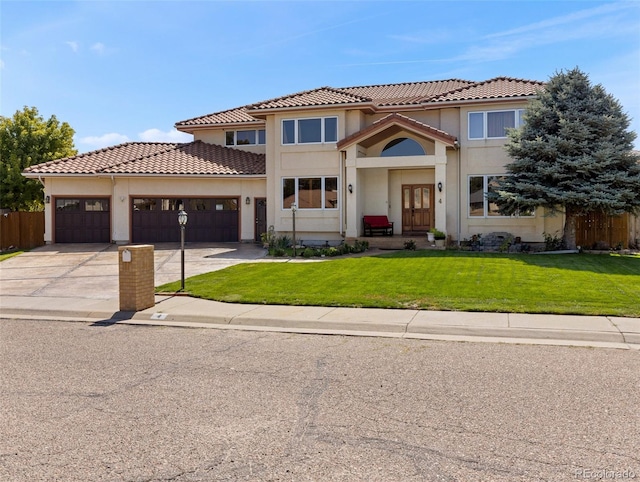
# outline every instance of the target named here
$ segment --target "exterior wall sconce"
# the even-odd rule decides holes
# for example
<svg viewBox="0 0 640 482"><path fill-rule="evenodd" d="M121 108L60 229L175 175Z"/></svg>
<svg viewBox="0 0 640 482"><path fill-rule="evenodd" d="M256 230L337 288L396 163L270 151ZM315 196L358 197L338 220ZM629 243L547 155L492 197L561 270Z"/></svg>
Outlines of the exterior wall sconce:
<svg viewBox="0 0 640 482"><path fill-rule="evenodd" d="M45 204L49 204L50 202L50 197L51 196L47 195L44 200Z"/></svg>
<svg viewBox="0 0 640 482"><path fill-rule="evenodd" d="M349 193L353 193L353 186L354 185L350 184L349 183L348 188Z"/></svg>
<svg viewBox="0 0 640 482"><path fill-rule="evenodd" d="M251 200L249 196L247 196L245 200L245 204L249 205L251 204Z"/></svg>
<svg viewBox="0 0 640 482"><path fill-rule="evenodd" d="M442 192L443 186L442 182L438 182L437 187L439 192Z"/></svg>

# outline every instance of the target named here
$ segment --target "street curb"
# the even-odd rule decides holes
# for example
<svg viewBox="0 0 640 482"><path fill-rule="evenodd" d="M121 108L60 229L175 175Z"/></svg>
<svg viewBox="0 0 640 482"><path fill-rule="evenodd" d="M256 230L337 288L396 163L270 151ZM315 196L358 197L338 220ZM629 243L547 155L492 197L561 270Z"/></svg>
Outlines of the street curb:
<svg viewBox="0 0 640 482"><path fill-rule="evenodd" d="M640 333L625 333L619 330L618 325L609 319L616 331L599 331L519 328L506 326L502 327L436 324L416 323L414 310L403 311L410 320L393 323L360 320L346 321L303 319L286 319L262 316L256 316L261 307L245 307L246 313L230 316L163 313L152 308L139 312L75 310L44 310L33 308L27 309L3 308L0 319L12 319L87 322L99 325L125 324L130 325L163 326L249 331L260 331L306 334L381 337L443 341L505 343L514 344L568 346L640 350ZM636 319L614 318L620 325L629 320L634 323ZM509 318L510 314L495 313L486 315ZM329 313L339 308L316 307ZM422 317L439 312L419 312ZM289 307L292 312L302 307ZM635 330L637 325L629 324Z"/></svg>

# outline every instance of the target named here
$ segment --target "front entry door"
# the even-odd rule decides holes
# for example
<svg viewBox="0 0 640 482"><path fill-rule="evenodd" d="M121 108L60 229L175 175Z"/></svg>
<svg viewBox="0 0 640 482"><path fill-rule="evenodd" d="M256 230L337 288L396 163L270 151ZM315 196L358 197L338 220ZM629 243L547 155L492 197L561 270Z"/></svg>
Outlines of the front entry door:
<svg viewBox="0 0 640 482"><path fill-rule="evenodd" d="M265 198L255 198L255 230L254 239L257 243L261 241L261 234L267 232L267 213L266 209L267 203Z"/></svg>
<svg viewBox="0 0 640 482"><path fill-rule="evenodd" d="M428 185L403 185L402 190L402 203L403 209L402 215L403 233L418 233L427 232L434 224L434 211L433 207L434 201L434 186L430 184Z"/></svg>

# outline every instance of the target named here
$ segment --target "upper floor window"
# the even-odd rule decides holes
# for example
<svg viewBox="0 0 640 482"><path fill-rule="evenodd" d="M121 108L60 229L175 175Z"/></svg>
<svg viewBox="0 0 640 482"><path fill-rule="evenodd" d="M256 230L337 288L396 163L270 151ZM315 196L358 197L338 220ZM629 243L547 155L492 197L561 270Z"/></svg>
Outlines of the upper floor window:
<svg viewBox="0 0 640 482"><path fill-rule="evenodd" d="M380 157L401 156L410 156L425 155L425 151L421 145L415 140L407 138L400 138L390 141L383 149Z"/></svg>
<svg viewBox="0 0 640 482"><path fill-rule="evenodd" d="M503 138L507 137L507 128L519 128L523 123L523 117L524 109L519 109L515 110L494 111L480 112L470 112L468 115L468 139Z"/></svg>
<svg viewBox="0 0 640 482"><path fill-rule="evenodd" d="M251 145L265 145L265 132L264 128L259 130L249 130L227 131L226 134L226 146Z"/></svg>
<svg viewBox="0 0 640 482"><path fill-rule="evenodd" d="M326 143L337 142L337 117L326 117L320 118L287 119L282 121L282 144Z"/></svg>

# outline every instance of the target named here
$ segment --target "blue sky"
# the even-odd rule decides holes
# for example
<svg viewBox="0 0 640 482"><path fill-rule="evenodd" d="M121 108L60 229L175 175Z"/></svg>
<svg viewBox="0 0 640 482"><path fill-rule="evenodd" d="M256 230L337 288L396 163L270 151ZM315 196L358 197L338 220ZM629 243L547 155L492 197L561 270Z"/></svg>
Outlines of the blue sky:
<svg viewBox="0 0 640 482"><path fill-rule="evenodd" d="M319 1L49 1L1 0L0 5L0 114L9 117L26 105L36 107L45 118L55 114L59 120L68 122L76 131L75 144L80 153L128 141L189 141L192 137L173 130L177 121L321 86L337 87L456 78L482 81L499 75L545 81L558 70L579 67L620 101L633 120L631 128L640 134L640 1L601 2L597 1Z"/></svg>

